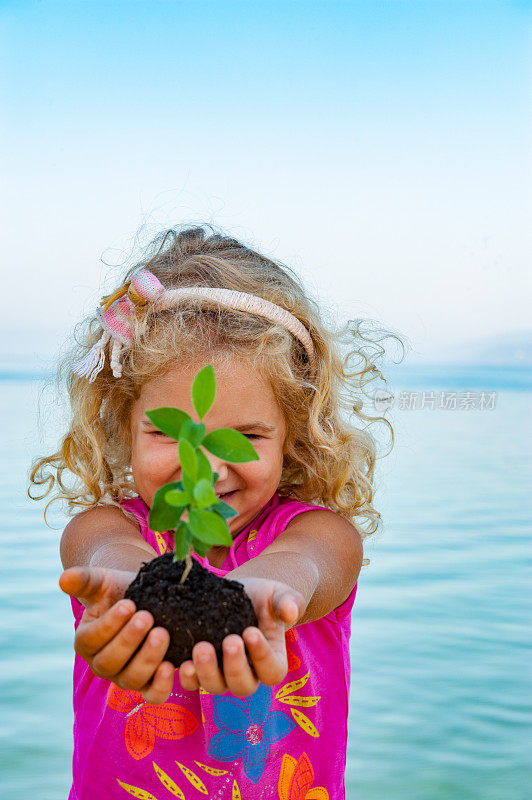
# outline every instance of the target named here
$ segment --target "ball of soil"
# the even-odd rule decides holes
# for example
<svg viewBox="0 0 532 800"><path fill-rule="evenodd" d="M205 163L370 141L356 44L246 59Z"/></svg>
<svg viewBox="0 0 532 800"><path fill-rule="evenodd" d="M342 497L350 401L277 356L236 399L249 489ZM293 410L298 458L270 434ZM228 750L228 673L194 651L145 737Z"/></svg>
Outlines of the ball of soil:
<svg viewBox="0 0 532 800"><path fill-rule="evenodd" d="M178 668L183 662L192 658L192 648L197 642L208 641L214 645L220 670L223 664L222 641L228 635L233 633L241 635L247 626L258 626L256 615L250 599L239 582L222 578L206 570L196 559L192 559L192 567L183 584L179 583L186 562L174 561L173 553L167 553L145 564L125 592L125 597L134 601L138 610L146 609L154 616L154 626L161 626L167 629L170 635L170 642L165 658Z"/></svg>

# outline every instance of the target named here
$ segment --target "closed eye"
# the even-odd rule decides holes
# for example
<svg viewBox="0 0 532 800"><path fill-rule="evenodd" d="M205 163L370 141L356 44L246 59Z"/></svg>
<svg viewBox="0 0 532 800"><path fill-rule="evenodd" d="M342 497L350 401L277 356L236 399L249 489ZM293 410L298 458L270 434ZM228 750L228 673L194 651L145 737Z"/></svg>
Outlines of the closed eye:
<svg viewBox="0 0 532 800"><path fill-rule="evenodd" d="M168 438L171 438L161 431L157 430L155 430L150 432L150 435ZM256 434L244 434L246 437L251 438L262 438L260 435Z"/></svg>
<svg viewBox="0 0 532 800"><path fill-rule="evenodd" d="M150 431L150 435L153 436L164 436L169 439L171 438L171 437L161 431ZM252 439L260 439L262 438L260 434L256 433L245 433L244 436L247 436Z"/></svg>

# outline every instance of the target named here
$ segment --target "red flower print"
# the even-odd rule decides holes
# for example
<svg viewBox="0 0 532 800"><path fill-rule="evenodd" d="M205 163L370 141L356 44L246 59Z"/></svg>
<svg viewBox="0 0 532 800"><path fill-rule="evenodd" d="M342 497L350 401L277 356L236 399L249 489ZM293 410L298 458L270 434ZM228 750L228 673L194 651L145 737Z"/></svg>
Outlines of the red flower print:
<svg viewBox="0 0 532 800"><path fill-rule="evenodd" d="M301 662L299 658L288 646L288 642L294 642L298 640L298 635L295 629L291 628L285 632L285 637L287 645L287 652L288 672L297 670L301 667Z"/></svg>
<svg viewBox="0 0 532 800"><path fill-rule="evenodd" d="M152 705L144 701L140 692L134 691L124 691L111 682L107 697L107 705L114 710L126 713L125 732L125 744L129 753L134 759L139 760L150 754L155 744L156 736L165 739L176 740L184 738L194 732L198 727L198 720L189 710L182 706L168 702L158 705Z"/></svg>

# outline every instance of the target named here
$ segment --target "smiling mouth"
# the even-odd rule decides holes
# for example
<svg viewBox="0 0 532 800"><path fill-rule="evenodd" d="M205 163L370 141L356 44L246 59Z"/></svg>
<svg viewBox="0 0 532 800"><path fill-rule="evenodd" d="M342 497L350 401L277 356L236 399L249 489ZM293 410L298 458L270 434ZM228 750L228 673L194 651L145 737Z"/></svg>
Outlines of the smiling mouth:
<svg viewBox="0 0 532 800"><path fill-rule="evenodd" d="M220 499L222 499L230 497L237 493L238 490L233 490L233 491L219 495Z"/></svg>

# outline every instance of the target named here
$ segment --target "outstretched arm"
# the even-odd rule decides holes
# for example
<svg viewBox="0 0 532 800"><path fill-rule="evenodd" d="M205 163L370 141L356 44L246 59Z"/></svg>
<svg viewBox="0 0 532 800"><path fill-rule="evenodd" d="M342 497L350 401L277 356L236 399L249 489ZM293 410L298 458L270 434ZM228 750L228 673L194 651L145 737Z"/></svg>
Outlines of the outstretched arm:
<svg viewBox="0 0 532 800"><path fill-rule="evenodd" d="M303 513L294 518L283 532L261 554L235 569L226 576L238 580L248 577L274 578L288 585L305 598L305 607L293 624L303 624L321 618L339 606L347 599L357 582L362 563L363 551L361 535L354 526L336 513L324 510L316 510Z"/></svg>
<svg viewBox="0 0 532 800"><path fill-rule="evenodd" d="M60 549L62 562L65 569L59 580L60 589L77 599L86 607L74 637L74 649L89 665L96 676L112 681L122 688L140 690L147 702L158 704L164 702L171 692L174 678L174 665L164 659L169 642L169 633L163 628L154 626L153 616L146 610L137 611L133 601L124 599L124 593L144 562L152 560L157 554L144 540L136 524L126 518L120 510L112 507L100 507L79 514L70 521L63 534Z"/></svg>
<svg viewBox="0 0 532 800"><path fill-rule="evenodd" d="M227 574L227 578L240 581L251 598L259 621L259 629L247 628L241 637L233 636L224 640L224 675L218 670L213 646L203 641L194 647L193 660L183 663L180 674L183 687L190 690L203 686L207 691L218 693L228 690L224 678L229 673L234 685L246 687L242 694L250 694L256 683L244 653L244 642L252 657L254 665L269 664L269 680L262 679L265 684L274 685L284 679L287 672L285 629L321 618L344 602L356 584L362 563L362 542L358 530L344 519L329 511L317 510L303 513L294 519L280 536L259 555ZM226 644L230 640L235 650L225 662Z"/></svg>

